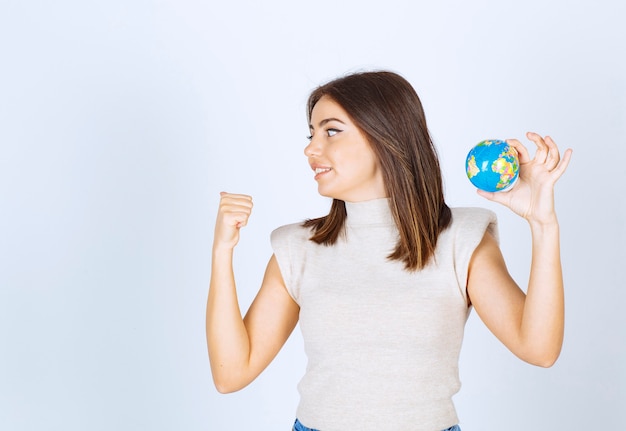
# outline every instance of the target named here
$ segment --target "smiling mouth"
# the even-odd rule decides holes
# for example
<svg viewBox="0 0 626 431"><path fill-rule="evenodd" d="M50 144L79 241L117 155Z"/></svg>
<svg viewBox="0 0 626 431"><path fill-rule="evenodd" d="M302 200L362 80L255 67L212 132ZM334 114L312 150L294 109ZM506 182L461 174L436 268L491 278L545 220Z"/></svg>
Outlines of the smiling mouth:
<svg viewBox="0 0 626 431"><path fill-rule="evenodd" d="M319 168L319 167L314 169L315 175L314 179L316 179L316 180L321 176L329 172L333 168Z"/></svg>

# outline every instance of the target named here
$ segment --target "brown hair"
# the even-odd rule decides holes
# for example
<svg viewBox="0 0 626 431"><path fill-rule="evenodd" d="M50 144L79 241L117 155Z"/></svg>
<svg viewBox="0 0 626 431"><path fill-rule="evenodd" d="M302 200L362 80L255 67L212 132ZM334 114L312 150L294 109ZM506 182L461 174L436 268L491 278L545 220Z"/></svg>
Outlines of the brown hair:
<svg viewBox="0 0 626 431"><path fill-rule="evenodd" d="M317 88L310 95L307 106L307 115L309 122L315 104L323 97L328 97L341 106L366 137L379 161L392 215L399 232L399 238L396 249L387 257L404 262L406 270L417 270L423 268L434 254L438 235L451 223L451 211L444 201L442 177L438 157L427 128L425 116L419 97L411 85L402 77L392 72L381 71L358 73L339 78ZM304 226L313 228L311 240L319 244L332 245L344 231L346 215L345 203L334 198L329 214L323 217L305 221Z"/></svg>

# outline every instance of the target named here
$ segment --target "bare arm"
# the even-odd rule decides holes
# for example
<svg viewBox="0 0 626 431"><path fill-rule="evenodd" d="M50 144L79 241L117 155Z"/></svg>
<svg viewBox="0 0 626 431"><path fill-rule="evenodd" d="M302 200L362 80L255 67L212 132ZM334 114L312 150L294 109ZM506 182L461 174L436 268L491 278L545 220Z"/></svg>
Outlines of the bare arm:
<svg viewBox="0 0 626 431"><path fill-rule="evenodd" d="M554 142L548 137L544 139L534 133L527 136L539 147L535 157L531 160L525 147L516 140L508 141L519 151L521 164L520 181L510 192L497 194L480 192L486 198L502 203L527 220L530 226L532 242L532 257L528 289L525 295L508 273L504 260L495 239L487 233L474 253L470 266L467 290L471 301L479 315L486 325L512 352L527 362L541 366L551 366L559 356L563 340L564 326L564 295L560 251L559 227L554 208L554 185L566 169L571 157L571 150L566 151L562 160Z"/></svg>
<svg viewBox="0 0 626 431"><path fill-rule="evenodd" d="M262 372L276 355L287 339L298 321L299 307L288 294L274 255L269 261L261 287L245 318L242 318L238 302L232 263L233 251L238 241L240 228L246 225L252 206L252 202L249 196L242 195L222 194L215 232L212 256L212 268L206 314L206 333L209 356L214 383L220 392L233 392L246 386Z"/></svg>
<svg viewBox="0 0 626 431"><path fill-rule="evenodd" d="M476 250L472 259L468 284L468 294L476 311L486 325L502 343L520 358L532 364L546 367L552 365L558 358L563 340L564 324L564 298L560 264L558 257L558 241L551 240L552 232L533 241L533 256L531 266L531 274L527 294L522 291L508 273L504 260L495 240L488 232Z"/></svg>

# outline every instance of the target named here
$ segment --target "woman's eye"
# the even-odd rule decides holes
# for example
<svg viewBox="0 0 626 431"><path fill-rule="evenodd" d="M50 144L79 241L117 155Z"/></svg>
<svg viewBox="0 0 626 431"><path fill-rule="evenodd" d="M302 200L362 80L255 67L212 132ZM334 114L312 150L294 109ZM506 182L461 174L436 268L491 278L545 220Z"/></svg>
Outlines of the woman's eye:
<svg viewBox="0 0 626 431"><path fill-rule="evenodd" d="M313 140L312 139L312 135L309 135L305 138L309 141Z"/></svg>
<svg viewBox="0 0 626 431"><path fill-rule="evenodd" d="M331 137L335 135L341 131L337 129L327 129L327 131L326 131L328 136Z"/></svg>

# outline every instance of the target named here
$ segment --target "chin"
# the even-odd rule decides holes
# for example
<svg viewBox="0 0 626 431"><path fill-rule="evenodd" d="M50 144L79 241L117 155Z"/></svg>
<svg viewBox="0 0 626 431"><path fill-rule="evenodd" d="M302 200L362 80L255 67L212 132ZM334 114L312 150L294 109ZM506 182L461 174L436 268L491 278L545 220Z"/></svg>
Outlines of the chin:
<svg viewBox="0 0 626 431"><path fill-rule="evenodd" d="M326 190L322 187L318 187L318 193L319 195L324 197L336 199L341 199L338 197L330 191Z"/></svg>

